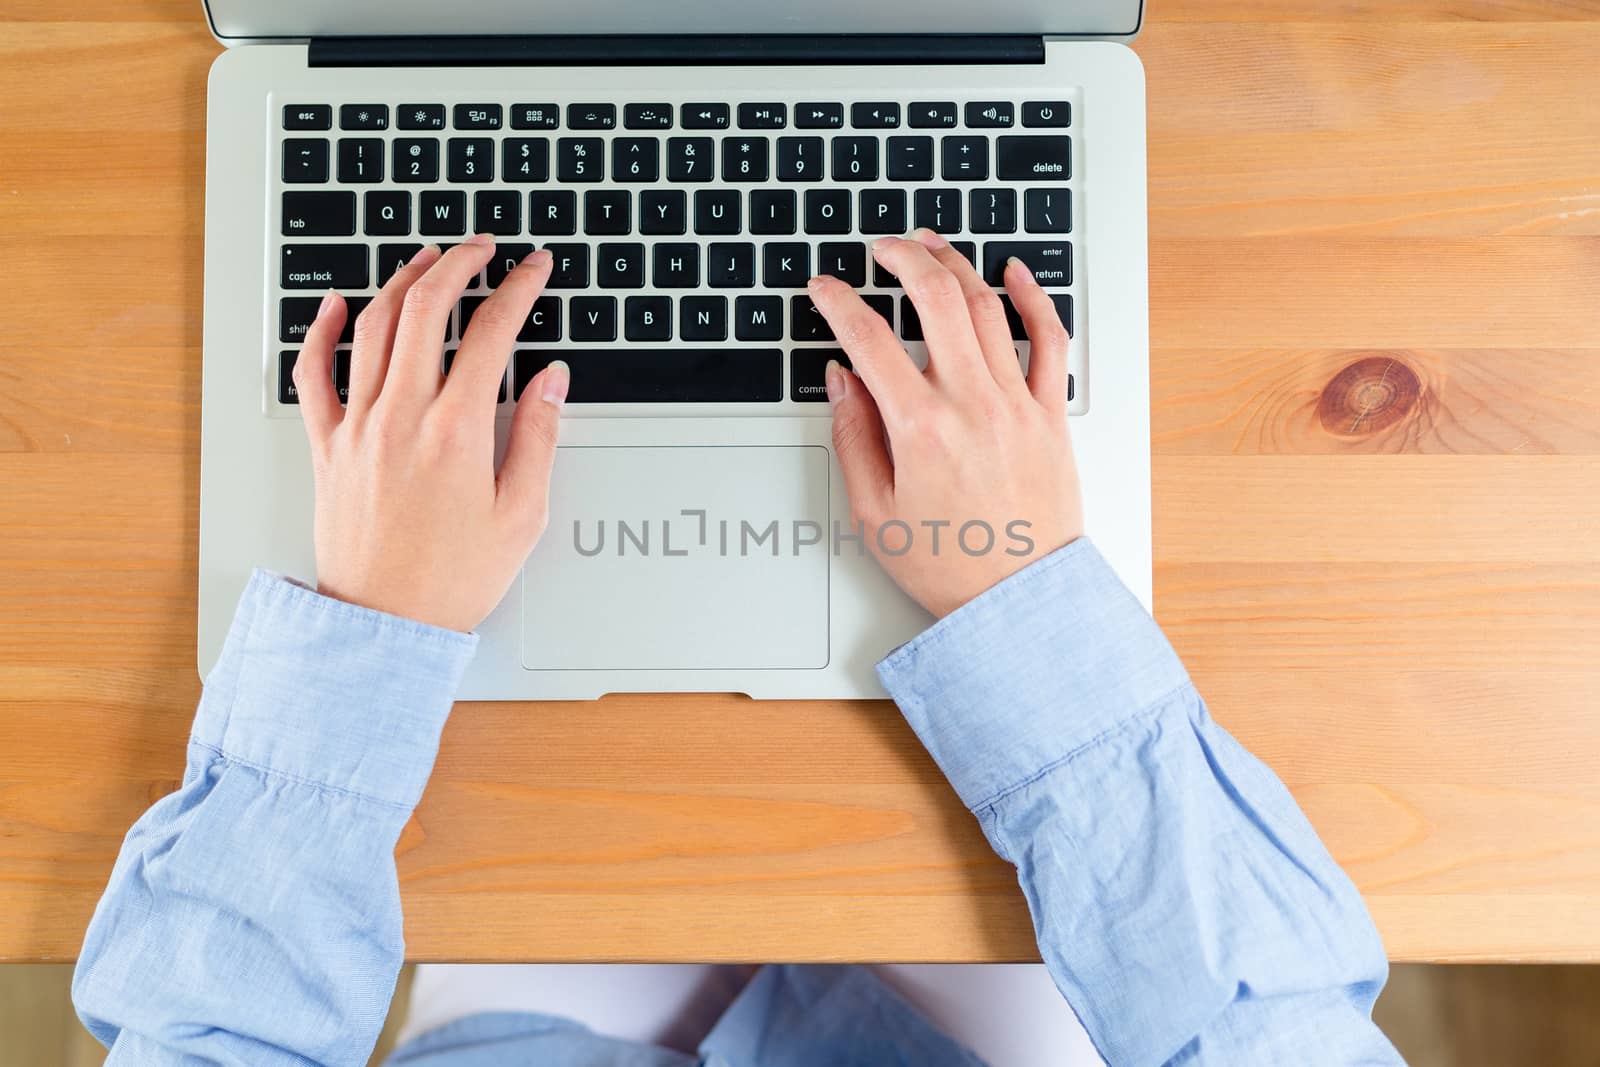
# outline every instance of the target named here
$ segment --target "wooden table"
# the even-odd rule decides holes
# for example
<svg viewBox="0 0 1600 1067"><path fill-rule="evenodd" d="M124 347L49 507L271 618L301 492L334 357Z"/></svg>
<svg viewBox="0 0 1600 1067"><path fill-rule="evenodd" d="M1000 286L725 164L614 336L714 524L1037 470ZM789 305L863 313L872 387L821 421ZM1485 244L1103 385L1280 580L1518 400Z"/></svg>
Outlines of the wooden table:
<svg viewBox="0 0 1600 1067"><path fill-rule="evenodd" d="M1600 102L1600 0L1156 0L1139 50L1149 69L1157 612L1220 720L1280 773L1366 896L1396 959L1600 959ZM193 0L3 0L0 25L0 959L71 958L128 824L178 782L198 682L194 666L205 76L216 50ZM449 723L434 780L398 850L410 954L417 959L1021 959L1035 956L1028 915L1012 880L889 703L754 704L742 698L630 696L588 705L463 704Z"/></svg>

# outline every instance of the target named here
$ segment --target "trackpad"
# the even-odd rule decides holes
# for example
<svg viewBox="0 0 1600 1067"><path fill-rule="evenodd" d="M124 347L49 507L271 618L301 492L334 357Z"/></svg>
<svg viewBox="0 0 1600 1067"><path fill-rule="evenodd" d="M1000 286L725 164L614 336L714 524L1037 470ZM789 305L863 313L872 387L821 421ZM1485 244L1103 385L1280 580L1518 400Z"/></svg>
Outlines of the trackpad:
<svg viewBox="0 0 1600 1067"><path fill-rule="evenodd" d="M696 447L565 447L560 450L552 483L550 523L537 549L524 568L522 664L529 669L817 669L828 664L828 573L831 542L828 451L821 447Z"/></svg>

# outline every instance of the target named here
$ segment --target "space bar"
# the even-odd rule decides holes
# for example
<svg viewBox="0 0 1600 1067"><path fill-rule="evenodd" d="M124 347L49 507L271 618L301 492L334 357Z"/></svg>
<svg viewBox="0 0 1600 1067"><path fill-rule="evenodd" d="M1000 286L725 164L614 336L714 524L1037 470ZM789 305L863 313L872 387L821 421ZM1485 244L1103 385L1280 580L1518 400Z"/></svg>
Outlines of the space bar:
<svg viewBox="0 0 1600 1067"><path fill-rule="evenodd" d="M568 403L625 403L776 402L782 399L782 353L780 349L750 348L558 348L517 351L515 365L515 394L517 398L536 373L554 360L564 360L572 370Z"/></svg>

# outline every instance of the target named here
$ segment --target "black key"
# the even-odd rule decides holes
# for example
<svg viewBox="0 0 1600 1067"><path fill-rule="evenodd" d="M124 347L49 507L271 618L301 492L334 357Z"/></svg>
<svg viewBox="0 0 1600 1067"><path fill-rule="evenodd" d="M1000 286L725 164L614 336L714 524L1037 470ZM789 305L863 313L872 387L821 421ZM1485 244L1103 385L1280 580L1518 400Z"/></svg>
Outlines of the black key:
<svg viewBox="0 0 1600 1067"><path fill-rule="evenodd" d="M860 215L859 226L862 233L879 234L902 234L907 231L906 200L905 191L901 189L867 189L860 192Z"/></svg>
<svg viewBox="0 0 1600 1067"><path fill-rule="evenodd" d="M601 243L597 250L597 281L601 288L623 288L636 289L643 288L645 283L645 251L643 243Z"/></svg>
<svg viewBox="0 0 1600 1067"><path fill-rule="evenodd" d="M1071 193L1067 190L1041 189L1028 189L1024 195L1024 227L1030 233L1071 233Z"/></svg>
<svg viewBox="0 0 1600 1067"><path fill-rule="evenodd" d="M324 139L291 138L283 141L283 182L288 183L325 183L329 176L329 142Z"/></svg>
<svg viewBox="0 0 1600 1067"><path fill-rule="evenodd" d="M942 178L947 181L977 181L986 180L988 176L988 138L980 136L948 136L942 139Z"/></svg>
<svg viewBox="0 0 1600 1067"><path fill-rule="evenodd" d="M1027 127L1069 127L1071 123L1071 107L1068 101L1027 101L1022 106L1022 126Z"/></svg>
<svg viewBox="0 0 1600 1067"><path fill-rule="evenodd" d="M684 296L679 301L680 339L690 341L722 341L727 339L727 298L723 296Z"/></svg>
<svg viewBox="0 0 1600 1067"><path fill-rule="evenodd" d="M561 340L561 325L562 319L560 298L552 296L541 296L535 302L518 334L518 340L523 341L552 342Z"/></svg>
<svg viewBox="0 0 1600 1067"><path fill-rule="evenodd" d="M662 243L654 247L653 280L654 287L662 289L679 288L696 288L699 284L699 245L684 243Z"/></svg>
<svg viewBox="0 0 1600 1067"><path fill-rule="evenodd" d="M808 102L795 105L795 127L803 128L839 129L844 126L844 113L842 104L827 102Z"/></svg>
<svg viewBox="0 0 1600 1067"><path fill-rule="evenodd" d="M627 341L667 341L672 339L672 299L665 296L630 296L624 301L624 335Z"/></svg>
<svg viewBox="0 0 1600 1067"><path fill-rule="evenodd" d="M411 193L404 191L372 191L365 194L365 232L369 235L404 236L411 232Z"/></svg>
<svg viewBox="0 0 1600 1067"><path fill-rule="evenodd" d="M488 287L492 289L502 284L509 273L535 250L532 244L503 242L496 245L494 256L489 260L486 270Z"/></svg>
<svg viewBox="0 0 1600 1067"><path fill-rule="evenodd" d="M737 190L716 189L697 191L695 195L695 233L705 235L729 235L740 233L740 195Z"/></svg>
<svg viewBox="0 0 1600 1067"><path fill-rule="evenodd" d="M916 226L929 229L939 233L954 233L961 229L961 195L958 190L934 188L916 189L914 196L914 222Z"/></svg>
<svg viewBox="0 0 1600 1067"><path fill-rule="evenodd" d="M587 234L601 236L625 235L631 232L631 198L626 190L591 190L584 193L584 229Z"/></svg>
<svg viewBox="0 0 1600 1067"><path fill-rule="evenodd" d="M466 233L466 196L464 192L452 191L429 190L420 193L418 232L425 235L460 235Z"/></svg>
<svg viewBox="0 0 1600 1067"><path fill-rule="evenodd" d="M796 402L826 402L825 371L828 361L836 361L845 369L851 369L851 362L842 349L834 348L809 348L791 350L790 399Z"/></svg>
<svg viewBox="0 0 1600 1067"><path fill-rule="evenodd" d="M521 183L528 182L546 182L549 178L549 142L543 137L529 138L510 137L502 141L502 179L507 182Z"/></svg>
<svg viewBox="0 0 1600 1067"><path fill-rule="evenodd" d="M444 106L440 104L403 104L396 107L396 124L398 128L409 130L443 130L446 125L446 114Z"/></svg>
<svg viewBox="0 0 1600 1067"><path fill-rule="evenodd" d="M298 404L298 392L292 377L298 356L298 351L281 351L280 356L278 383L278 401L283 404Z"/></svg>
<svg viewBox="0 0 1600 1067"><path fill-rule="evenodd" d="M1014 189L972 189L970 196L970 210L969 229L976 233L1012 233L1016 231L1016 198Z"/></svg>
<svg viewBox="0 0 1600 1067"><path fill-rule="evenodd" d="M569 302L570 323L568 328L571 341L615 341L617 334L617 298L608 296L583 296L572 298Z"/></svg>
<svg viewBox="0 0 1600 1067"><path fill-rule="evenodd" d="M314 104L312 105L285 105L283 113L283 125L285 129L298 131L313 130L327 130L331 128L332 114L330 105Z"/></svg>
<svg viewBox="0 0 1600 1067"><path fill-rule="evenodd" d="M475 231L491 233L500 236L515 236L522 232L520 209L521 194L513 190L486 190L475 193Z"/></svg>
<svg viewBox="0 0 1600 1067"><path fill-rule="evenodd" d="M835 182L864 182L878 180L878 137L834 137L833 142L833 160L832 175Z"/></svg>
<svg viewBox="0 0 1600 1067"><path fill-rule="evenodd" d="M347 351L335 352L333 372L335 391L341 404L347 404L349 400L350 382L351 352Z"/></svg>
<svg viewBox="0 0 1600 1067"><path fill-rule="evenodd" d="M281 255L281 287L287 289L366 289L369 281L369 260L367 246L355 244L284 245Z"/></svg>
<svg viewBox="0 0 1600 1067"><path fill-rule="evenodd" d="M823 242L818 247L818 273L834 276L852 287L860 288L866 284L866 246L859 242Z"/></svg>
<svg viewBox="0 0 1600 1067"><path fill-rule="evenodd" d="M497 130L501 128L503 119L501 104L457 104L453 110L454 127L459 130Z"/></svg>
<svg viewBox="0 0 1600 1067"><path fill-rule="evenodd" d="M933 176L933 138L926 136L895 136L887 138L887 155L886 174L890 181L930 180Z"/></svg>
<svg viewBox="0 0 1600 1067"><path fill-rule="evenodd" d="M766 181L768 176L768 159L769 141L766 137L753 136L749 137L723 137L722 150L722 177L725 182L757 182Z"/></svg>
<svg viewBox="0 0 1600 1067"><path fill-rule="evenodd" d="M1029 339L1020 314L1009 296L1002 293L1000 297L1013 340L1025 340ZM1053 293L1049 296L1056 307L1057 313L1070 337L1073 333L1072 295L1063 293Z"/></svg>
<svg viewBox="0 0 1600 1067"><path fill-rule="evenodd" d="M439 141L432 138L397 138L393 143L393 173L395 181L401 183L436 183L439 179Z"/></svg>
<svg viewBox="0 0 1600 1067"><path fill-rule="evenodd" d="M924 340L924 335L917 310L909 297L901 296L901 325L900 336L905 340Z"/></svg>
<svg viewBox="0 0 1600 1067"><path fill-rule="evenodd" d="M900 284L898 277L887 270L874 260L872 273L874 286L881 288L899 288Z"/></svg>
<svg viewBox="0 0 1600 1067"><path fill-rule="evenodd" d="M762 285L767 288L804 288L811 275L810 268L810 244L796 242L792 243L769 243L763 247L763 266Z"/></svg>
<svg viewBox="0 0 1600 1067"><path fill-rule="evenodd" d="M707 285L717 288L752 288L755 283L755 246L750 243L712 243L707 250Z"/></svg>
<svg viewBox="0 0 1600 1067"><path fill-rule="evenodd" d="M781 103L743 103L738 106L738 122L740 127L746 129L774 129L783 128L787 123L787 107Z"/></svg>
<svg viewBox="0 0 1600 1067"><path fill-rule="evenodd" d="M674 182L701 182L710 181L713 175L713 140L708 137L674 137L667 140L667 180Z"/></svg>
<svg viewBox="0 0 1600 1067"><path fill-rule="evenodd" d="M614 104L576 103L567 106L567 126L574 130L610 130L615 128L617 120L616 108Z"/></svg>
<svg viewBox="0 0 1600 1067"><path fill-rule="evenodd" d="M735 348L710 349L629 347L605 349L564 349L557 351L518 351L514 379L517 395L548 364L558 358L567 362L572 373L567 403L629 403L774 402L782 400L782 353L781 349Z"/></svg>
<svg viewBox="0 0 1600 1067"><path fill-rule="evenodd" d="M969 102L964 106L965 126L975 128L996 128L1013 126L1015 119L1015 110L1013 105L1006 101L994 101L990 102Z"/></svg>
<svg viewBox="0 0 1600 1067"><path fill-rule="evenodd" d="M749 199L749 231L756 234L792 234L796 232L796 195L792 189L752 189Z"/></svg>
<svg viewBox="0 0 1600 1067"><path fill-rule="evenodd" d="M851 110L851 122L854 127L871 129L886 128L897 128L900 124L900 104L893 102L868 102L853 104Z"/></svg>
<svg viewBox="0 0 1600 1067"><path fill-rule="evenodd" d="M846 189L815 189L805 191L805 233L810 234L842 234L850 232L850 192Z"/></svg>
<svg viewBox="0 0 1600 1067"><path fill-rule="evenodd" d="M589 273L589 245L580 243L574 244L545 244L553 256L552 272L547 289L579 289L588 287Z"/></svg>
<svg viewBox="0 0 1600 1067"><path fill-rule="evenodd" d="M909 125L913 128L955 128L958 124L957 106L952 102L916 102L909 105L908 109Z"/></svg>
<svg viewBox="0 0 1600 1067"><path fill-rule="evenodd" d="M404 265L421 250L423 245L409 243L405 244L387 244L380 246L377 252L377 273L376 284L380 287L386 284L397 270Z"/></svg>
<svg viewBox="0 0 1600 1067"><path fill-rule="evenodd" d="M599 182L604 174L604 141L600 138L559 138L557 144L557 175L560 182Z"/></svg>
<svg viewBox="0 0 1600 1067"><path fill-rule="evenodd" d="M812 302L809 296L798 295L791 298L791 339L797 341L833 341L835 338L830 326Z"/></svg>
<svg viewBox="0 0 1600 1067"><path fill-rule="evenodd" d="M1001 180L1052 180L1065 181L1071 179L1071 137L1056 135L1013 135L996 137L996 177Z"/></svg>
<svg viewBox="0 0 1600 1067"><path fill-rule="evenodd" d="M319 236L349 236L355 233L355 194L351 192L285 192L282 197L281 233L286 236L308 235Z"/></svg>
<svg viewBox="0 0 1600 1067"><path fill-rule="evenodd" d="M629 129L670 129L673 124L672 114L673 110L670 104L661 103L651 104L634 104L624 105L624 125Z"/></svg>
<svg viewBox="0 0 1600 1067"><path fill-rule="evenodd" d="M726 103L685 103L680 110L681 125L687 129L727 129L730 124L730 108Z"/></svg>
<svg viewBox="0 0 1600 1067"><path fill-rule="evenodd" d="M453 138L448 141L447 164L447 176L449 181L457 183L479 183L491 181L493 177L494 140L486 138Z"/></svg>
<svg viewBox="0 0 1600 1067"><path fill-rule="evenodd" d="M1043 287L1064 287L1072 284L1072 245L1070 241L1055 241L1033 242L1015 241L1001 242L991 241L984 244L982 275L989 284L997 287L1001 285L1006 262L1011 256L1020 259L1032 272L1037 282Z"/></svg>
<svg viewBox="0 0 1600 1067"><path fill-rule="evenodd" d="M777 341L783 338L782 298L777 296L739 296L735 302L735 338L742 341Z"/></svg>
<svg viewBox="0 0 1600 1067"><path fill-rule="evenodd" d="M780 182L802 182L819 181L823 176L823 138L816 136L799 137L779 137L777 144L777 177Z"/></svg>
<svg viewBox="0 0 1600 1067"><path fill-rule="evenodd" d="M612 180L619 183L634 182L656 182L659 178L659 141L653 137L621 137L612 142L613 159L612 166Z"/></svg>
<svg viewBox="0 0 1600 1067"><path fill-rule="evenodd" d="M448 377L458 350L453 348L444 351L441 365L442 373ZM504 403L507 398L507 388L503 371L497 397L497 403Z"/></svg>
<svg viewBox="0 0 1600 1067"><path fill-rule="evenodd" d="M575 192L562 190L537 190L529 194L529 229L531 233L542 236L563 236L576 234L577 209Z"/></svg>
<svg viewBox="0 0 1600 1067"><path fill-rule="evenodd" d="M343 183L372 183L382 181L384 173L384 141L374 138L342 138L338 143L338 180Z"/></svg>
<svg viewBox="0 0 1600 1067"><path fill-rule="evenodd" d="M387 129L389 124L389 112L386 104L348 104L341 106L339 114L340 118L340 128L344 130L358 130L375 131Z"/></svg>
<svg viewBox="0 0 1600 1067"><path fill-rule="evenodd" d="M322 296L307 297L286 297L280 301L280 341L298 343L303 341L320 307ZM371 301L371 296L346 296L347 316L338 343L350 343L353 339L356 321Z"/></svg>
<svg viewBox="0 0 1600 1067"><path fill-rule="evenodd" d="M671 189L642 190L639 199L639 233L647 235L680 235L687 232L687 196L684 191Z"/></svg>
<svg viewBox="0 0 1600 1067"><path fill-rule="evenodd" d="M559 125L558 108L554 103L518 103L511 106L511 128L521 130L542 130L555 129Z"/></svg>
<svg viewBox="0 0 1600 1067"><path fill-rule="evenodd" d="M887 294L862 294L862 301L886 321L892 333L894 327L893 312L894 298Z"/></svg>

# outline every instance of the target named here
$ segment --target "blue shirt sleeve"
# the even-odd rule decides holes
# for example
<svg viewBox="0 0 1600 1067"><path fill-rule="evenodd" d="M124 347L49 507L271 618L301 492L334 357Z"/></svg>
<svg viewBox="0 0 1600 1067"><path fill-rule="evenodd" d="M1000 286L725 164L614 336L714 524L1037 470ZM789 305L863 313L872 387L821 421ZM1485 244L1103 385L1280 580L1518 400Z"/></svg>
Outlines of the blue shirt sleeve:
<svg viewBox="0 0 1600 1067"><path fill-rule="evenodd" d="M260 571L250 581L196 715L182 788L155 804L130 830L88 930L72 988L78 1013L91 1032L111 1049L108 1064L365 1064L387 1013L404 950L393 848L431 772L439 736L477 639L337 602Z"/></svg>
<svg viewBox="0 0 1600 1067"><path fill-rule="evenodd" d="M1102 1055L1111 1067L1154 1067L1161 1064L1398 1064L1402 1061L1369 1017L1388 970L1381 942L1356 889L1326 851L1283 784L1213 720L1158 627L1087 539L1080 539L998 585L894 652L879 665L879 676L1002 858L1016 865L1044 961Z"/></svg>

